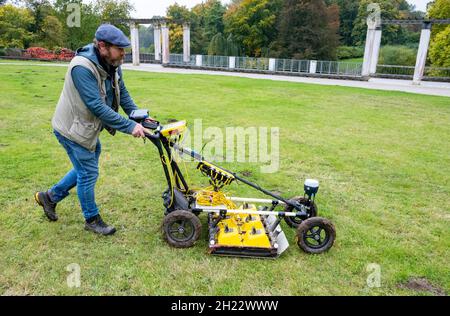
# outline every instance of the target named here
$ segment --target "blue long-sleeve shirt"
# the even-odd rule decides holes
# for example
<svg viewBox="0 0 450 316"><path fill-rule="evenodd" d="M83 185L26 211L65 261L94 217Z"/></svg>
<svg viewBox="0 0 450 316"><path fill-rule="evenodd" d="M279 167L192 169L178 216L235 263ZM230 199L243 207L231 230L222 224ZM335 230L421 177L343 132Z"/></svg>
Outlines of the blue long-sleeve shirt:
<svg viewBox="0 0 450 316"><path fill-rule="evenodd" d="M83 66L77 66L73 68L71 73L74 84L79 93L81 98L90 111L101 120L103 124L124 133L131 134L135 127L136 123L120 115L112 109L112 104L114 96L114 92L112 86L113 79L109 75L105 82L106 88L106 104L102 99L98 86L97 80L92 72ZM127 115L138 108L130 96L123 81L121 78L119 86L120 88L120 105ZM119 74L122 79L122 72L120 68L119 70Z"/></svg>

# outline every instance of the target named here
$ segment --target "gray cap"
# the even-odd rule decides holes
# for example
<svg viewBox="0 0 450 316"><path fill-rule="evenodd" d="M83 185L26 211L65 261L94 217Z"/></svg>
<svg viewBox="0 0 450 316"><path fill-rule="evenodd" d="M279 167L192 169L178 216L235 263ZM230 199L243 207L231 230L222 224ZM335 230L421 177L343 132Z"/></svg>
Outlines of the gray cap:
<svg viewBox="0 0 450 316"><path fill-rule="evenodd" d="M99 41L103 41L119 47L122 48L127 48L131 46L131 44L129 40L121 30L114 26L110 24L102 24L97 30L95 34L95 38Z"/></svg>

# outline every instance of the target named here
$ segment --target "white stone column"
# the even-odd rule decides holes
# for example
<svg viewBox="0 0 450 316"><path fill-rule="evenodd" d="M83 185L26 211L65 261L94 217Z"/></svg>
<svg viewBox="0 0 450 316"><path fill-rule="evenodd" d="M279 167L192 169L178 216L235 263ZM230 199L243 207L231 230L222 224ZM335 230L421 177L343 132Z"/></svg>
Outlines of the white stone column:
<svg viewBox="0 0 450 316"><path fill-rule="evenodd" d="M423 79L426 63L427 56L430 42L431 34L431 28L432 24L429 22L424 22L423 27L421 34L419 47L417 55L416 63L413 81L413 84L420 84L421 80Z"/></svg>
<svg viewBox="0 0 450 316"><path fill-rule="evenodd" d="M381 44L382 34L382 28L381 26L377 26L375 30L373 47L372 52L372 57L370 69L370 74L375 74L377 70L377 68L379 57Z"/></svg>
<svg viewBox="0 0 450 316"><path fill-rule="evenodd" d="M375 40L375 28L370 25L368 27L366 39L364 57L362 69L362 76L367 77L370 75L371 65L373 53L373 49Z"/></svg>
<svg viewBox="0 0 450 316"><path fill-rule="evenodd" d="M162 64L168 64L170 61L169 39L169 29L166 22L165 24L165 22L161 24L162 40Z"/></svg>
<svg viewBox="0 0 450 316"><path fill-rule="evenodd" d="M273 73L276 69L275 70L276 66L276 59L274 58L270 58L269 61L269 71L273 71Z"/></svg>
<svg viewBox="0 0 450 316"><path fill-rule="evenodd" d="M190 61L190 27L189 23L184 23L183 26L183 62L185 63L189 63Z"/></svg>
<svg viewBox="0 0 450 316"><path fill-rule="evenodd" d="M381 28L381 9L379 4L375 3L371 3L366 7L369 14L367 18L367 22L368 27L365 46L364 59L362 67L362 77L369 77L373 68L372 64L375 58L378 60L378 56L374 56L379 54L379 49L380 48L376 49L377 35L376 36L377 28ZM376 54L375 50L378 50L378 53ZM380 45L381 43L381 35L380 37Z"/></svg>
<svg viewBox="0 0 450 316"><path fill-rule="evenodd" d="M317 69L317 61L315 60L310 60L310 64L309 73L314 74L316 73Z"/></svg>
<svg viewBox="0 0 450 316"><path fill-rule="evenodd" d="M202 65L202 55L196 55L196 65L197 67L201 67Z"/></svg>
<svg viewBox="0 0 450 316"><path fill-rule="evenodd" d="M235 69L236 65L236 57L232 56L229 56L229 68L231 69Z"/></svg>
<svg viewBox="0 0 450 316"><path fill-rule="evenodd" d="M139 66L140 64L140 60L139 39L139 33L138 24L132 22L130 25L131 44L132 54L132 61L134 66Z"/></svg>
<svg viewBox="0 0 450 316"><path fill-rule="evenodd" d="M155 56L155 60L160 62L161 60L161 28L158 22L157 24L154 24L154 42Z"/></svg>

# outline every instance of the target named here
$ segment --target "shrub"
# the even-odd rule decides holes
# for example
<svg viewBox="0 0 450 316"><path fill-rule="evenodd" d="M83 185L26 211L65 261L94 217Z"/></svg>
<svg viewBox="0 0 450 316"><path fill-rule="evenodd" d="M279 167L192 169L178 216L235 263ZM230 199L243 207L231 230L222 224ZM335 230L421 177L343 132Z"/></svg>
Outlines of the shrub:
<svg viewBox="0 0 450 316"><path fill-rule="evenodd" d="M405 46L385 46L381 48L379 64L391 65L410 66L414 66L416 62L417 49L412 48Z"/></svg>
<svg viewBox="0 0 450 316"><path fill-rule="evenodd" d="M337 48L337 56L338 60L348 59L355 58L359 58L364 56L364 48L358 46L354 47L350 46L341 46Z"/></svg>

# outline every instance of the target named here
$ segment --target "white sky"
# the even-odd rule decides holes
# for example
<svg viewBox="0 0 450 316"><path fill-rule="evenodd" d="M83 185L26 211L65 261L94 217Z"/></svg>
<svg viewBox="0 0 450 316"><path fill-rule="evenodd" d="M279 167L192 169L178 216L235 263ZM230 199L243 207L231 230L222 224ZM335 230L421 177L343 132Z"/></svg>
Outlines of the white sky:
<svg viewBox="0 0 450 316"><path fill-rule="evenodd" d="M181 5L184 5L190 8L204 1L200 0L131 0L130 2L134 4L136 11L132 15L132 17L137 18L150 18L156 15L164 16L166 12L166 8L176 2ZM426 11L426 4L431 0L406 0L410 3L415 5L417 9L422 11ZM231 2L228 0L220 0L225 4Z"/></svg>

